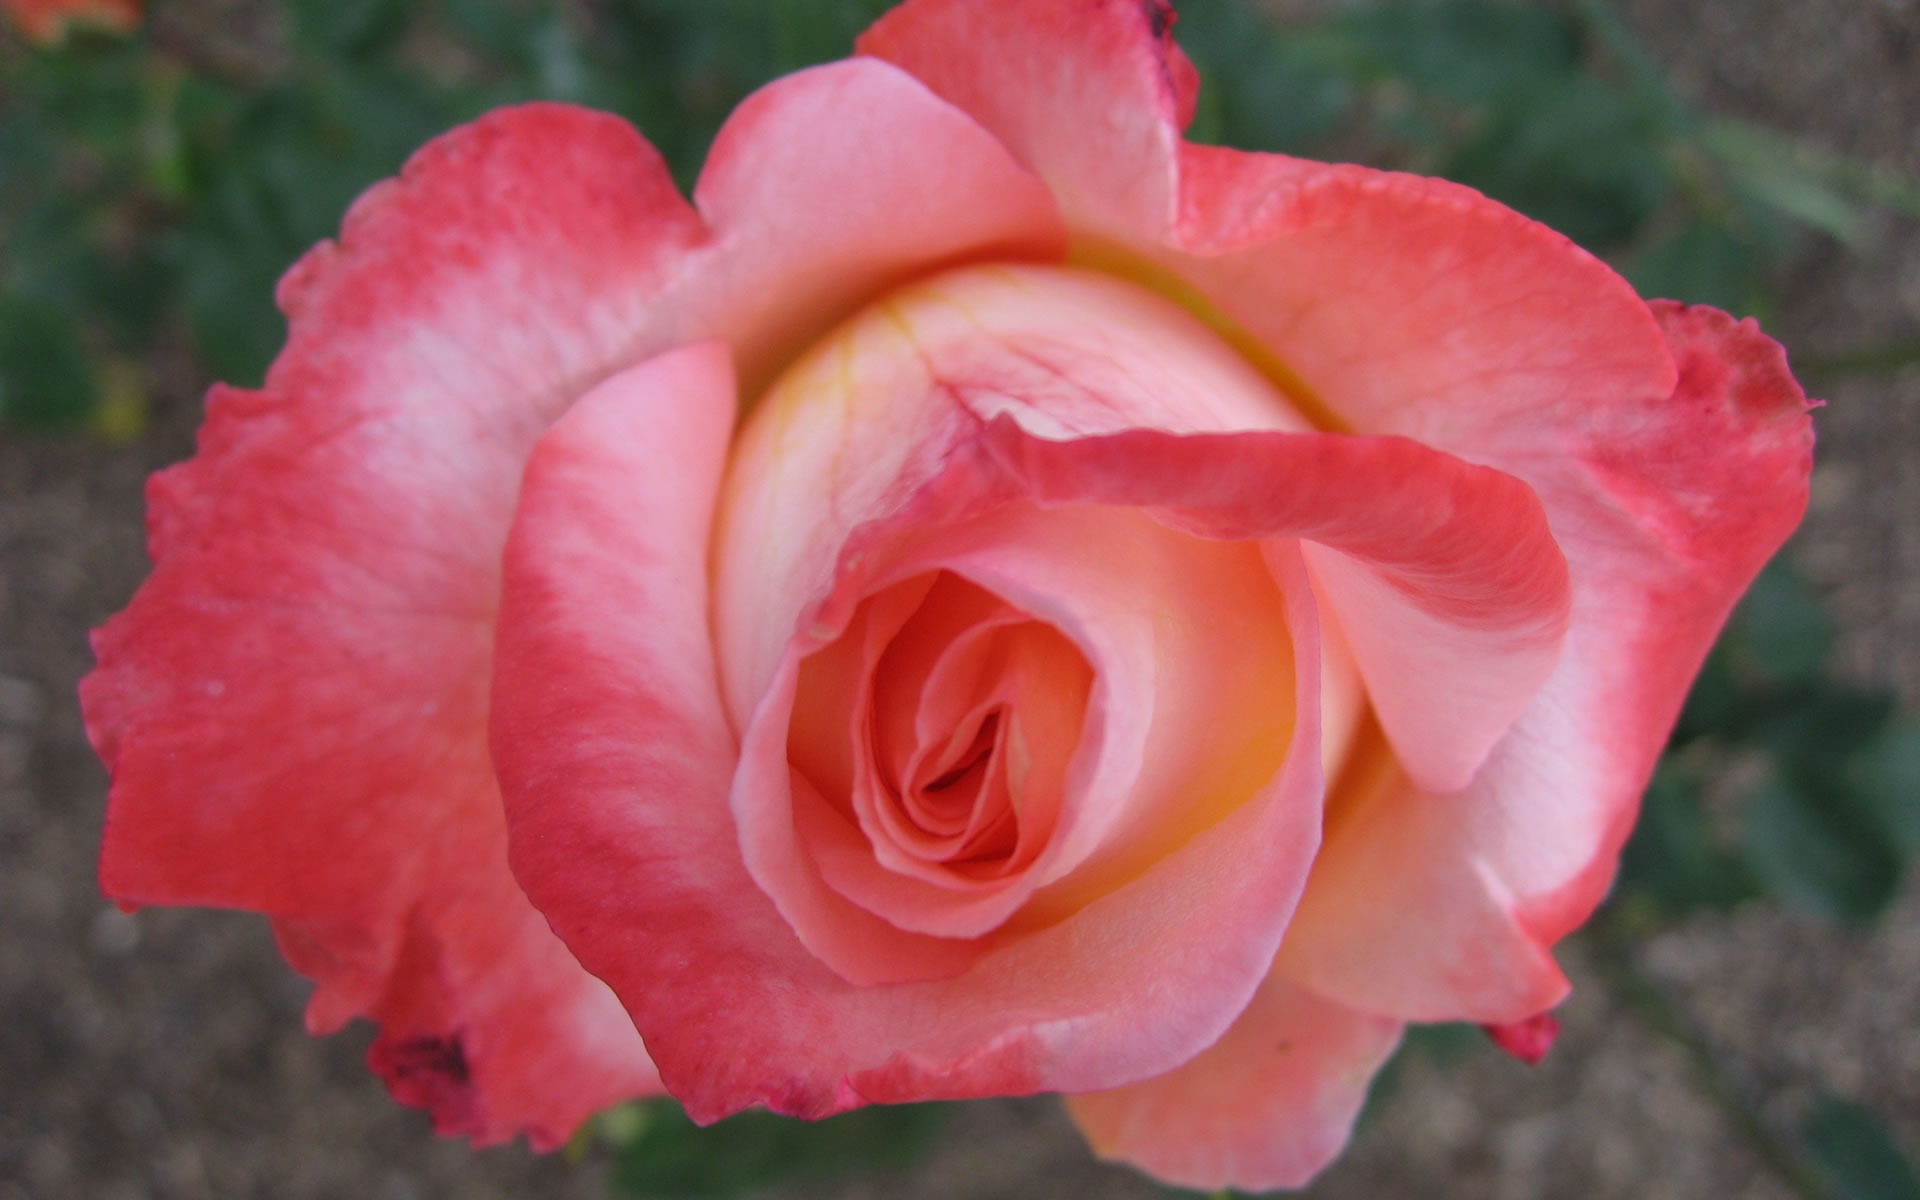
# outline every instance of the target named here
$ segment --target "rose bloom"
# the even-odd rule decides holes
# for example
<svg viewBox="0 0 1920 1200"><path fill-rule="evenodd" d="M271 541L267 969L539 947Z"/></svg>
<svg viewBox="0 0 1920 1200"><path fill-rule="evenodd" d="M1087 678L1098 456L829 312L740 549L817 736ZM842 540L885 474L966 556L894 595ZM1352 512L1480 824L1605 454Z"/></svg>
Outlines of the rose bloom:
<svg viewBox="0 0 1920 1200"><path fill-rule="evenodd" d="M292 966L315 980L309 1028L378 1021L372 1067L444 1132L554 1147L601 1107L665 1090L702 1123L754 1106L812 1119L871 1103L1059 1092L1096 1151L1186 1186L1292 1187L1329 1162L1407 1022L1476 1021L1535 1054L1568 987L1549 950L1598 904L1687 684L1736 597L1803 511L1812 443L1806 403L1775 343L1719 311L1646 301L1570 241L1459 185L1182 142L1198 84L1164 5L1140 0L912 0L862 37L858 57L780 79L746 100L720 134L689 204L648 144L616 118L553 104L502 110L427 146L281 282L291 334L261 391L214 390L196 458L153 479L150 581L99 635L85 714L113 778L101 878L122 904L211 904L266 913Z"/></svg>
<svg viewBox="0 0 1920 1200"><path fill-rule="evenodd" d="M85 27L120 33L130 32L138 25L141 17L141 0L0 0L0 10L4 10L28 40L45 45L59 44L72 27Z"/></svg>

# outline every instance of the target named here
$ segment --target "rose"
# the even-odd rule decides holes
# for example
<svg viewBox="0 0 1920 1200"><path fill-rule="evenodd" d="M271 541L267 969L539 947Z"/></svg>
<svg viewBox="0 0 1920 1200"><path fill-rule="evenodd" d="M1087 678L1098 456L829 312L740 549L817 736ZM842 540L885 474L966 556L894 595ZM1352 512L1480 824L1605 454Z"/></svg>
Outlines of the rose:
<svg viewBox="0 0 1920 1200"><path fill-rule="evenodd" d="M29 40L45 45L59 44L64 39L70 27L81 26L120 33L131 31L139 24L141 13L140 0L0 0L0 6Z"/></svg>
<svg viewBox="0 0 1920 1200"><path fill-rule="evenodd" d="M776 81L733 115L687 206L651 150L619 121L561 106L507 109L431 144L282 281L290 338L261 392L215 390L197 458L153 481L153 578L96 640L101 666L83 687L90 730L113 775L102 882L123 903L212 903L268 913L290 962L316 981L309 1026L378 1020L373 1066L444 1131L556 1145L596 1108L664 1086L702 1121L756 1104L811 1118L870 1102L1060 1091L1098 1150L1187 1185L1297 1185L1338 1150L1368 1081L1408 1021L1476 1020L1532 1053L1567 986L1548 950L1596 905L1688 680L1735 597L1802 511L1811 443L1805 402L1775 344L1717 311L1645 302L1571 243L1467 190L1435 181L1181 143L1196 84L1160 5L1119 0L914 0L865 35L861 57Z"/></svg>

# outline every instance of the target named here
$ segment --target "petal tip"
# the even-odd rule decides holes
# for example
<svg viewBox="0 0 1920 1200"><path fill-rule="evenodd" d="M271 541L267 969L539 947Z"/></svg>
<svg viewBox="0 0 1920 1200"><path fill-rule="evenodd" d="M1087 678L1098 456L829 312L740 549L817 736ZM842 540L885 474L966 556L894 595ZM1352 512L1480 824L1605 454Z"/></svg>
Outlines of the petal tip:
<svg viewBox="0 0 1920 1200"><path fill-rule="evenodd" d="M1482 1026L1486 1034L1500 1049L1529 1066L1536 1066L1543 1062L1556 1042L1561 1029L1561 1022L1551 1012L1543 1012L1520 1021L1503 1024L1490 1024Z"/></svg>

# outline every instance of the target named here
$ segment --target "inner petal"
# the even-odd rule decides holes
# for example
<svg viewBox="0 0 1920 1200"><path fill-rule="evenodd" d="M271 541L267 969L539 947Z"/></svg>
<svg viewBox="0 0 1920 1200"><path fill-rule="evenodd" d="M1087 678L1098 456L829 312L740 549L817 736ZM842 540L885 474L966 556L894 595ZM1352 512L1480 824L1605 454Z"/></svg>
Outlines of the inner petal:
<svg viewBox="0 0 1920 1200"><path fill-rule="evenodd" d="M855 745L854 788L849 805L881 865L939 885L968 885L1013 873L1033 860L1051 832L1091 686L1091 673L1080 655L1059 632L1013 608L991 592L942 571L878 658L847 715L850 742Z"/></svg>
<svg viewBox="0 0 1920 1200"><path fill-rule="evenodd" d="M997 812L982 812L983 791L997 746L1003 705L981 706L940 745L920 748L900 791L905 813L917 828L930 835L948 840L961 836L978 823L1011 814L1010 805Z"/></svg>
<svg viewBox="0 0 1920 1200"><path fill-rule="evenodd" d="M982 705L969 722L976 732L959 755L953 753L968 726L963 725L942 751L955 764L930 781L912 783L903 794L909 809L925 828L924 814L943 820L945 828L938 836L929 828L925 860L969 869L987 865L1003 868L1018 842L1018 798L1007 777L1001 733L1005 704ZM936 761L933 755L922 755L922 761Z"/></svg>
<svg viewBox="0 0 1920 1200"><path fill-rule="evenodd" d="M923 805L935 794L948 791L969 778L973 780L972 786L977 789L980 770L997 745L1000 710L996 709L984 714L971 738L967 739L967 750L955 757L953 747L959 744L959 732L950 742L943 757L957 760L956 764L947 768L932 780L912 785L909 795L924 796Z"/></svg>

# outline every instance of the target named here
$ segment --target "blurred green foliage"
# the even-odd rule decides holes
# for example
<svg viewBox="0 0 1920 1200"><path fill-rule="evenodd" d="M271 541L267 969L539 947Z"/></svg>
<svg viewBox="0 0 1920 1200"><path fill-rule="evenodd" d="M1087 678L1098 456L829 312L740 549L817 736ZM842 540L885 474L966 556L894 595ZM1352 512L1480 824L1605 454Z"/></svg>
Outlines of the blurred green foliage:
<svg viewBox="0 0 1920 1200"><path fill-rule="evenodd" d="M1762 894L1833 920L1861 923L1879 916L1896 897L1906 863L1920 843L1920 724L1898 712L1892 695L1835 682L1828 668L1834 629L1814 592L1782 560L1764 570L1735 612L1695 684L1623 859L1619 901L1673 918L1698 908L1725 908Z"/></svg>
<svg viewBox="0 0 1920 1200"><path fill-rule="evenodd" d="M885 0L628 0L569 5L533 0L264 0L250 5L159 6L138 38L77 37L55 52L0 44L9 86L0 105L0 210L7 214L0 305L12 333L0 340L0 423L39 429L88 422L123 429L124 404L102 416L117 365L140 363L186 334L205 372L240 383L257 382L285 333L270 300L273 281L307 247L333 233L348 202L436 133L500 104L545 97L603 107L632 118L658 145L687 187L714 133L742 95L775 75L846 53L855 34L888 6ZM1871 204L1920 208L1915 189L1747 128L1706 119L1676 98L1604 3L1547 6L1510 0L1387 0L1342 7L1317 23L1283 29L1246 0L1184 5L1177 30L1206 79L1193 133L1200 140L1361 161L1448 176L1486 191L1614 259L1645 292L1761 312L1768 274L1809 232L1860 242Z"/></svg>
<svg viewBox="0 0 1920 1200"><path fill-rule="evenodd" d="M654 0L594 5L590 11L530 0L288 0L251 6L259 28L229 29L215 7L161 6L135 39L82 35L49 52L0 42L0 211L6 214L0 263L0 425L42 429L98 422L112 383L108 363L141 361L186 336L207 374L242 383L258 382L285 335L271 296L276 279L307 247L334 234L350 201L437 133L500 105L540 98L578 102L618 111L644 128L688 187L713 134L741 97L771 77L848 52L855 34L887 6L879 0Z"/></svg>
<svg viewBox="0 0 1920 1200"><path fill-rule="evenodd" d="M1838 682L1830 671L1834 626L1811 588L1782 560L1768 566L1733 615L1692 691L1623 856L1617 889L1600 927L1641 937L1687 916L1766 898L1848 926L1863 927L1881 916L1897 897L1908 863L1920 846L1920 721L1899 712L1891 695ZM1624 977L1642 1007L1653 1006L1660 1031L1677 1040L1750 1136L1768 1144L1763 1160L1786 1164L1781 1173L1797 1195L1838 1200L1920 1200L1914 1169L1879 1119L1857 1105L1829 1097L1816 1103L1795 1140L1790 1131L1772 1127L1718 1065L1724 1056L1664 1000L1651 982L1631 977L1630 948L1608 934L1593 947L1618 984Z"/></svg>
<svg viewBox="0 0 1920 1200"><path fill-rule="evenodd" d="M798 1122L761 1112L746 1112L704 1128L697 1127L672 1102L655 1102L616 1109L601 1118L601 1136L615 1149L615 1183L624 1194L636 1197L697 1199L745 1195L777 1185L900 1168L911 1164L930 1146L945 1123L946 1106L931 1104L864 1108L815 1123Z"/></svg>
<svg viewBox="0 0 1920 1200"><path fill-rule="evenodd" d="M1860 1105L1830 1097L1821 1098L1805 1122L1804 1136L1817 1168L1836 1200L1920 1200L1920 1175L1881 1119Z"/></svg>
<svg viewBox="0 0 1920 1200"><path fill-rule="evenodd" d="M1710 119L1681 100L1604 0L1557 6L1502 0L1378 0L1336 10L1316 25L1283 29L1241 5L1190 5L1182 11L1179 33L1208 80L1193 134L1200 140L1321 157L1339 157L1446 177L1468 184L1556 228L1615 263L1644 294L1707 303L1744 315L1767 315L1766 280L1813 233L1858 246L1866 240L1876 205L1915 215L1920 189L1741 124Z"/></svg>

